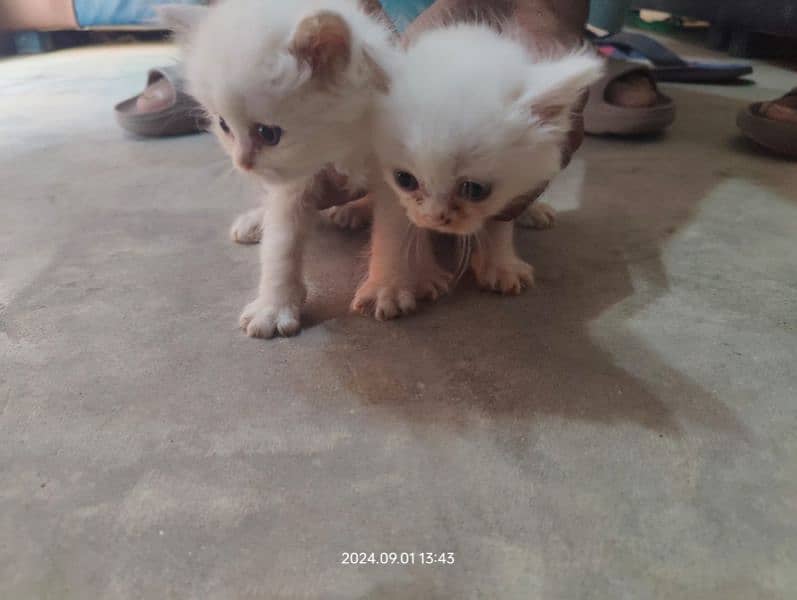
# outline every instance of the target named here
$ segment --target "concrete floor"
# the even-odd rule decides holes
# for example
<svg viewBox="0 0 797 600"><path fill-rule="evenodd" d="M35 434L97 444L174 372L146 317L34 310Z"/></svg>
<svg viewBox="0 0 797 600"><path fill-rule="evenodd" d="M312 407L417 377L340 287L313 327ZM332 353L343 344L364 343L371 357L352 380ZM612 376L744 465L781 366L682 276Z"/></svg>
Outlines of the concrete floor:
<svg viewBox="0 0 797 600"><path fill-rule="evenodd" d="M538 270L539 287L516 299L481 294L467 282L456 294L413 318L385 324L346 314L366 237L320 228L309 255L308 328L295 340L249 340L236 329L237 315L256 287L258 250L229 243L227 225L253 200L208 135L153 141L130 140L113 123L112 104L142 88L145 68L170 61L173 49L155 45L70 51L0 62L0 598L161 598L478 599L787 599L797 591L797 165L758 151L736 135L734 113L748 101L773 97L797 83L795 73L758 64L754 86L666 86L679 106L678 122L665 137L636 141L590 139L550 196L563 213L553 231L520 233L520 247ZM454 566L343 566L341 552L455 552Z"/></svg>

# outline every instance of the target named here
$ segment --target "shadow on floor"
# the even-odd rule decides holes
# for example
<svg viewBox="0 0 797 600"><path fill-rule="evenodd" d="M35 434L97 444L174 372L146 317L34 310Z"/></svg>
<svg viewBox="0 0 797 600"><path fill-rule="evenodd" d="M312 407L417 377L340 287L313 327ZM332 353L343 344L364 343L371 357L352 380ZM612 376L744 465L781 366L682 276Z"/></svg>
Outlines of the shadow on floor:
<svg viewBox="0 0 797 600"><path fill-rule="evenodd" d="M580 209L560 215L558 226L550 232L519 232L520 252L538 268L538 286L520 298L505 298L477 292L472 285L462 285L453 296L411 318L382 325L383 336L374 336L372 327L359 324L337 336L325 360L340 371L340 376L365 404L380 406L420 425L461 427L473 411L525 433L525 422L542 414L607 423L629 421L668 435L678 435L680 419L696 420L709 429L739 430L735 417L715 397L669 366L630 332L623 333L623 324L670 289L660 251L674 233L687 224L700 201L728 175L719 160L712 160L712 145L736 134L731 116L742 103L721 99L722 110L711 116L684 113L664 144L655 138L633 141L590 139L585 147L589 162ZM590 324L623 300L623 314L617 324L617 339L637 353L638 369L658 378L667 396L658 395L631 373L617 366L611 354L590 336ZM679 90L675 94L680 107L687 107L701 93ZM697 118L708 124L711 135L691 135L691 125ZM694 168L695 151L707 158L702 168Z"/></svg>

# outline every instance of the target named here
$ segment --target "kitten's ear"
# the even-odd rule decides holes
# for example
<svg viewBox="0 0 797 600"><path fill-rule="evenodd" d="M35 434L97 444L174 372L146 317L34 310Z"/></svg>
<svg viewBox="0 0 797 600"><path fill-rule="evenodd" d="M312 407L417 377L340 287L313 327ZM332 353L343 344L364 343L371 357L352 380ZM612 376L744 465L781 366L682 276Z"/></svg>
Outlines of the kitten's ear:
<svg viewBox="0 0 797 600"><path fill-rule="evenodd" d="M370 54L367 50L363 52L364 61L368 69L371 83L376 90L383 94L388 94L390 90L391 82L390 76L388 74Z"/></svg>
<svg viewBox="0 0 797 600"><path fill-rule="evenodd" d="M177 4L167 4L153 7L159 22L178 34L182 35L187 33L194 29L204 17L209 8L202 6L193 6Z"/></svg>
<svg viewBox="0 0 797 600"><path fill-rule="evenodd" d="M530 79L532 83L525 99L530 105L532 116L537 122L554 125L568 125L570 113L586 89L603 75L605 61L592 50L586 48L561 58L536 64L531 68Z"/></svg>
<svg viewBox="0 0 797 600"><path fill-rule="evenodd" d="M291 51L298 60L309 65L315 78L326 83L333 82L345 69L349 63L351 55L351 32L345 20L338 14L327 11L322 11L311 16L304 18L298 25L293 37Z"/></svg>

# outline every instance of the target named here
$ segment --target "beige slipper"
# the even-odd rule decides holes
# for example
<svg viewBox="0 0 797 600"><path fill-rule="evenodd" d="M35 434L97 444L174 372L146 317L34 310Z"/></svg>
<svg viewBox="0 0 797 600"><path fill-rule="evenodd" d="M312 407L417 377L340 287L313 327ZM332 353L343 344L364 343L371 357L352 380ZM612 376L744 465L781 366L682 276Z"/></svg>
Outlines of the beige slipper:
<svg viewBox="0 0 797 600"><path fill-rule="evenodd" d="M181 135L203 131L206 127L201 107L193 98L183 91L183 81L175 67L164 67L149 70L147 84L143 92L116 105L115 112L119 126L139 136L154 137Z"/></svg>
<svg viewBox="0 0 797 600"><path fill-rule="evenodd" d="M637 63L608 59L604 76L590 87L588 100L584 110L584 129L586 133L594 135L612 134L617 135L639 135L659 132L671 125L675 117L675 107L673 101L658 90L648 67ZM607 87L613 82L629 73L639 73L649 78L657 94L657 99L655 105L644 107L625 107L610 103L606 98Z"/></svg>

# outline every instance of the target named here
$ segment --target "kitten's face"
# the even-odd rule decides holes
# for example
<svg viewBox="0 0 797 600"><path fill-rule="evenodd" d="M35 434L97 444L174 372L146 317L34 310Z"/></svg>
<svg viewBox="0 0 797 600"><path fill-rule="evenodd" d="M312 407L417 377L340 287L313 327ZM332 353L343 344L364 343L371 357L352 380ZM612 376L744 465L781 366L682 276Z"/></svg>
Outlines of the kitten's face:
<svg viewBox="0 0 797 600"><path fill-rule="evenodd" d="M383 129L378 146L385 179L394 189L410 220L417 226L451 234L466 235L478 232L487 220L499 214L516 198L526 193L556 173L559 169L560 153L558 138L544 135L536 136L523 125L500 121L500 112L495 117L479 122L462 123L466 136L436 134L424 127L432 124L418 121L404 127L389 126Z"/></svg>
<svg viewBox="0 0 797 600"><path fill-rule="evenodd" d="M342 15L332 12L307 13L300 5L279 0L234 0L221 3L209 9L196 9L175 6L160 12L182 34L185 68L189 91L209 113L212 130L237 168L278 184L310 176L328 164L337 160L364 136L360 122L371 100L351 82L353 44L350 27Z"/></svg>
<svg viewBox="0 0 797 600"><path fill-rule="evenodd" d="M561 150L569 125L569 112L584 87L600 74L600 60L581 53L558 60L536 63L522 46L481 26L461 26L429 32L408 50L388 96L379 105L375 145L387 182L393 187L414 225L447 233L465 235L477 232L487 220L503 212L514 199L527 194L555 175L560 170Z"/></svg>
<svg viewBox="0 0 797 600"><path fill-rule="evenodd" d="M225 80L216 86L212 84L195 88L195 95L211 115L212 130L238 170L255 174L273 183L285 183L315 172L334 159L356 115L341 114L325 94L315 94L313 89L298 89L279 94L269 94L253 86L240 86L236 90ZM328 120L318 115L339 116L339 120Z"/></svg>

